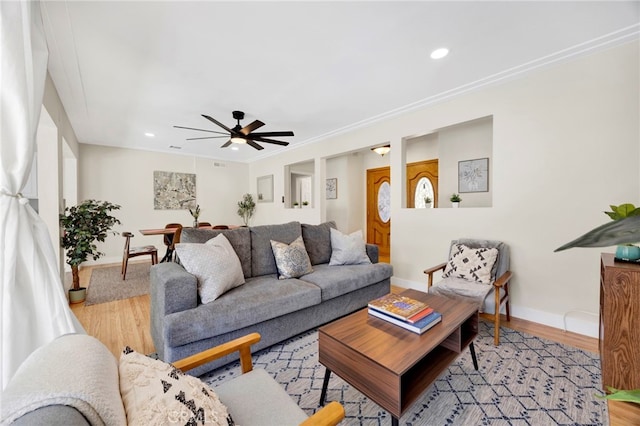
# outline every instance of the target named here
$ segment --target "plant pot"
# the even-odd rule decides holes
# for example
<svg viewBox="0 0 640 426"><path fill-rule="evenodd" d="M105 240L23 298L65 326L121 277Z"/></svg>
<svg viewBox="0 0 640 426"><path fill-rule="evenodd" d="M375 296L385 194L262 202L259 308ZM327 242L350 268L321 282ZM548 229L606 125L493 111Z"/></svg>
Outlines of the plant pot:
<svg viewBox="0 0 640 426"><path fill-rule="evenodd" d="M194 228L198 228L199 224L198 220L194 220L193 225Z"/></svg>
<svg viewBox="0 0 640 426"><path fill-rule="evenodd" d="M458 208L459 206L459 202L452 202L452 207L454 208Z"/></svg>
<svg viewBox="0 0 640 426"><path fill-rule="evenodd" d="M619 259L626 260L631 260L635 261L640 259L640 247L632 245L619 245L616 249L615 257Z"/></svg>
<svg viewBox="0 0 640 426"><path fill-rule="evenodd" d="M72 304L81 303L85 301L86 297L86 288L82 287L81 287L77 289L70 289L69 292L69 300L70 304Z"/></svg>
<svg viewBox="0 0 640 426"><path fill-rule="evenodd" d="M425 208L429 209L432 208L432 203L425 203Z"/></svg>

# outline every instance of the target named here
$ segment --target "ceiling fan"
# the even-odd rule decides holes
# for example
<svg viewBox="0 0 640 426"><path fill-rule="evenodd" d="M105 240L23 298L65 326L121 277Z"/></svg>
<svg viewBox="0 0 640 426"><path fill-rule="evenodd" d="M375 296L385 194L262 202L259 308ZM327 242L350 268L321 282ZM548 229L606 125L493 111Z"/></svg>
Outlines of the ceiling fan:
<svg viewBox="0 0 640 426"><path fill-rule="evenodd" d="M269 143L284 146L286 146L290 143L269 138L272 137L294 136L293 131L255 132L253 131L265 125L262 121L256 120L243 128L240 124L240 120L244 119L244 112L240 111L233 111L233 117L238 123L231 129L208 115L202 114L203 117L217 125L227 132L223 132L180 126L172 126L177 128L202 131L219 134L225 136L215 136L191 138L185 140L195 140L217 138L230 138L227 142L220 147L225 148L229 146L233 143L246 144L258 150L264 149L258 142Z"/></svg>

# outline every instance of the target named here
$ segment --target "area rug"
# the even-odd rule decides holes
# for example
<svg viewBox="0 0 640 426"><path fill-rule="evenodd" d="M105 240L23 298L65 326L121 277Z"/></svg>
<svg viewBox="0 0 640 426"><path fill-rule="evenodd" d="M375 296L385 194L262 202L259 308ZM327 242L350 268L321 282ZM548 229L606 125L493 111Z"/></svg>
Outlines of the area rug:
<svg viewBox="0 0 640 426"><path fill-rule="evenodd" d="M429 387L400 420L400 425L413 426L452 425L608 425L607 404L595 395L602 395L600 388L600 365L598 355L505 328L501 328L501 343L497 348L493 344L492 325L481 321L478 338L474 341L480 369L475 372L468 349ZM275 378L299 406L310 416L317 410L325 369L318 361L316 330L295 337L285 342L258 352L253 356L255 368L263 368ZM327 401L338 400L345 408L346 416L341 425L391 426L391 418L388 413L338 377L332 373L327 394ZM200 377L213 387L240 374L239 363L235 362Z"/></svg>
<svg viewBox="0 0 640 426"><path fill-rule="evenodd" d="M121 275L121 265L115 266L99 268L94 268L92 271L89 285L87 289L87 297L85 303L86 306L134 297L150 293L149 275L151 263L132 263L128 265L127 271L126 280L122 280Z"/></svg>

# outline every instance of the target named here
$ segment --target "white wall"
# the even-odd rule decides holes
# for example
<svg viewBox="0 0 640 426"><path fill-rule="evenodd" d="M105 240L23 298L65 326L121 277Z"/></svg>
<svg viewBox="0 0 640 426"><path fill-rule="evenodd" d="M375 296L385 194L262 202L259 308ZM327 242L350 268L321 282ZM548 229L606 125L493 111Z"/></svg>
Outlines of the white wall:
<svg viewBox="0 0 640 426"><path fill-rule="evenodd" d="M112 213L123 223L113 229L119 232L131 230L135 235L132 245L155 244L163 253L165 248L162 236L142 236L137 230L149 228L162 228L168 223L175 222L192 227L193 219L188 210L154 210L153 171L164 171L196 174L196 197L201 209L199 220L219 224L229 224L242 225L242 220L237 214L237 202L241 200L244 193L249 192L249 168L248 164L216 161L188 156L167 154L84 144L81 144L79 173L80 195L79 200L94 199L120 204L121 209ZM108 237L104 244L99 243L98 250L105 252L105 257L100 259L98 263L119 262L121 258L124 241L120 235ZM256 210L260 211L264 203L257 203ZM226 167L215 167L213 163L224 164ZM254 187L253 193L256 200Z"/></svg>
<svg viewBox="0 0 640 426"><path fill-rule="evenodd" d="M423 289L427 286L422 270L444 260L450 240L460 237L501 239L510 245L512 258L512 313L518 317L557 327L563 327L563 315L568 312L567 327L571 330L597 336L597 317L579 314L574 311L598 312L599 253L613 249L576 249L560 253L553 253L554 248L609 220L602 212L611 204L627 202L640 203L639 92L638 41L559 64L502 84L485 88L460 97L313 144L290 150L276 158L268 158L251 165L252 181L257 176L274 173L275 193L281 191L283 165L312 158L323 159L390 141L392 146L390 155L392 176L392 219L391 260L394 267L393 283ZM490 165L493 208L432 209L402 209L402 139L410 135L422 135L447 126L493 115L493 158ZM291 220L318 222L325 217L319 209L287 211L276 205L260 213L260 222L279 223ZM325 166L315 169L322 183L327 176ZM326 206L325 200L321 197L316 205ZM339 194L344 186L339 182Z"/></svg>

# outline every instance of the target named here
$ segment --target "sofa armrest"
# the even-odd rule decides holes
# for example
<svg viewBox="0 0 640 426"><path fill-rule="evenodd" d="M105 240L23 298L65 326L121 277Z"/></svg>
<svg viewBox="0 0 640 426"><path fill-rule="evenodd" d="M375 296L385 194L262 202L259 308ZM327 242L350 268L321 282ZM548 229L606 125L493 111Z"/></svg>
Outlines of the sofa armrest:
<svg viewBox="0 0 640 426"><path fill-rule="evenodd" d="M184 372L195 368L199 366L223 357L237 351L240 353L240 357L242 373L247 373L253 369L250 346L260 341L261 336L257 333L252 333L228 342L179 360L172 363L174 367Z"/></svg>
<svg viewBox="0 0 640 426"><path fill-rule="evenodd" d="M150 273L150 290L152 317L156 315L163 317L171 313L183 311L197 307L198 301L197 284L197 280L195 276L187 272L182 266L172 262L167 262L152 266Z"/></svg>
<svg viewBox="0 0 640 426"><path fill-rule="evenodd" d="M340 403L333 401L325 406L299 425L300 426L333 426L338 425L345 416L345 411L343 407Z"/></svg>
<svg viewBox="0 0 640 426"><path fill-rule="evenodd" d="M366 251L368 256L372 263L378 263L379 261L379 249L377 245L373 244L368 244L367 242L366 247Z"/></svg>

